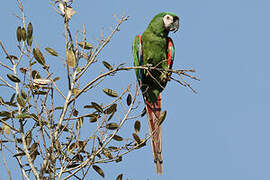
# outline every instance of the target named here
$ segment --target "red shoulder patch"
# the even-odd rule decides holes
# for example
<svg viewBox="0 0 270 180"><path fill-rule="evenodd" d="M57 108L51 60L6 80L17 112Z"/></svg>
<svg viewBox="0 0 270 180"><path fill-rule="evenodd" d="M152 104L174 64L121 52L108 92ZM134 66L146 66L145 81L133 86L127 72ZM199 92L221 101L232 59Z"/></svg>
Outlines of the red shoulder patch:
<svg viewBox="0 0 270 180"><path fill-rule="evenodd" d="M173 49L172 51L173 44L172 40L169 36L168 39L168 65L171 70L172 65L173 51L172 53Z"/></svg>

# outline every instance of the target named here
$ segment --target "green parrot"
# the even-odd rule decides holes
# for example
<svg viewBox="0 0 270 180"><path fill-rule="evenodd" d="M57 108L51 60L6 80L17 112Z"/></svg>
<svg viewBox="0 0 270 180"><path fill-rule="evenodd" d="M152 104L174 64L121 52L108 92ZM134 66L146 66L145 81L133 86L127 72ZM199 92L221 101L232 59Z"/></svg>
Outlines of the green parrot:
<svg viewBox="0 0 270 180"><path fill-rule="evenodd" d="M156 68L151 70L139 69L135 69L136 74L143 96L146 106L147 115L148 115L149 132L151 136L151 141L154 160L157 175L158 174L162 174L163 170L162 147L162 135L161 126L159 126L159 120L161 109L161 93L165 87L168 81L171 74L168 70L172 68L174 58L175 50L174 45L172 39L168 35L170 31L176 32L179 27L179 17L175 14L167 12L163 12L158 14L153 18L145 31L142 36L138 35L134 39L132 48L133 50L134 66L139 66L154 67Z"/></svg>

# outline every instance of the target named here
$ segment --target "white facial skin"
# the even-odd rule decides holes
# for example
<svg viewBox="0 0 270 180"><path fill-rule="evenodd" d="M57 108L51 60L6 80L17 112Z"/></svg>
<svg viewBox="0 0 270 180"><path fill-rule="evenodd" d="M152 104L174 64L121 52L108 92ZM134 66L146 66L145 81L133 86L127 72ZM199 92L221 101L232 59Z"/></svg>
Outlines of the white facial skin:
<svg viewBox="0 0 270 180"><path fill-rule="evenodd" d="M170 28L173 23L173 17L172 16L167 14L167 15L164 16L163 19L164 24L166 29L170 30Z"/></svg>

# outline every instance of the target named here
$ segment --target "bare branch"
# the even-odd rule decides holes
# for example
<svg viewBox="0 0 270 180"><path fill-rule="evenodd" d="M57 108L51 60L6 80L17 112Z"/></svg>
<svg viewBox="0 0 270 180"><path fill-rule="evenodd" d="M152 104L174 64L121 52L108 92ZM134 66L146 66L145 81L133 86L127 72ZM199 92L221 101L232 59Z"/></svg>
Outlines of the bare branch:
<svg viewBox="0 0 270 180"><path fill-rule="evenodd" d="M17 132L21 132L19 130L10 125L6 122L4 120L0 119L0 122L7 126L11 129Z"/></svg>
<svg viewBox="0 0 270 180"><path fill-rule="evenodd" d="M116 32L119 31L119 28L122 23L128 20L129 17L127 16L124 17L123 15L120 20L109 36L108 36L101 46L93 56L90 61L86 64L82 72L80 72L80 75L79 73L75 80L76 81L82 76L91 64L96 58L104 47L108 44L111 39Z"/></svg>

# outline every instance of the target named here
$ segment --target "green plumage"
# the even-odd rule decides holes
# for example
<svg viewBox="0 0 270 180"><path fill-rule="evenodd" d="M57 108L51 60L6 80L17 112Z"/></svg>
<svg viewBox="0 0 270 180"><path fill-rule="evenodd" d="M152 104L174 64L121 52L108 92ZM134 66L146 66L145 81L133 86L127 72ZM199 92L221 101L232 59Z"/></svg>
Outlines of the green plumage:
<svg viewBox="0 0 270 180"><path fill-rule="evenodd" d="M133 48L134 66L150 66L154 68L150 70L142 69L136 69L136 75L145 101L148 120L149 128L149 133L151 136L151 141L156 173L162 174L163 170L162 145L162 132L161 127L159 123L159 119L161 115L161 93L165 87L171 73L167 71L172 67L174 56L174 46L172 40L168 37L169 31L177 31L179 26L179 18L175 14L171 13L164 13L159 14L154 17L145 31L142 36L136 36L133 42Z"/></svg>
<svg viewBox="0 0 270 180"><path fill-rule="evenodd" d="M142 65L144 66L149 65L153 67L161 68L165 71L169 68L167 58L168 60L168 35L169 31L164 25L163 17L166 15L170 15L178 18L175 14L163 12L155 16L152 20L143 34L141 39L142 43L142 52L143 56L142 64L139 64L138 56L137 55L139 39L138 36L136 36L133 43L133 47L134 65L137 66ZM138 72L141 70L136 70L137 79L142 81L142 86L141 88L144 95L148 101L152 104L155 102L159 94L163 90L166 85L167 81L167 73L165 72L161 73L159 70L153 70L149 72L151 73L146 73L146 71L142 72L142 77L138 76Z"/></svg>

